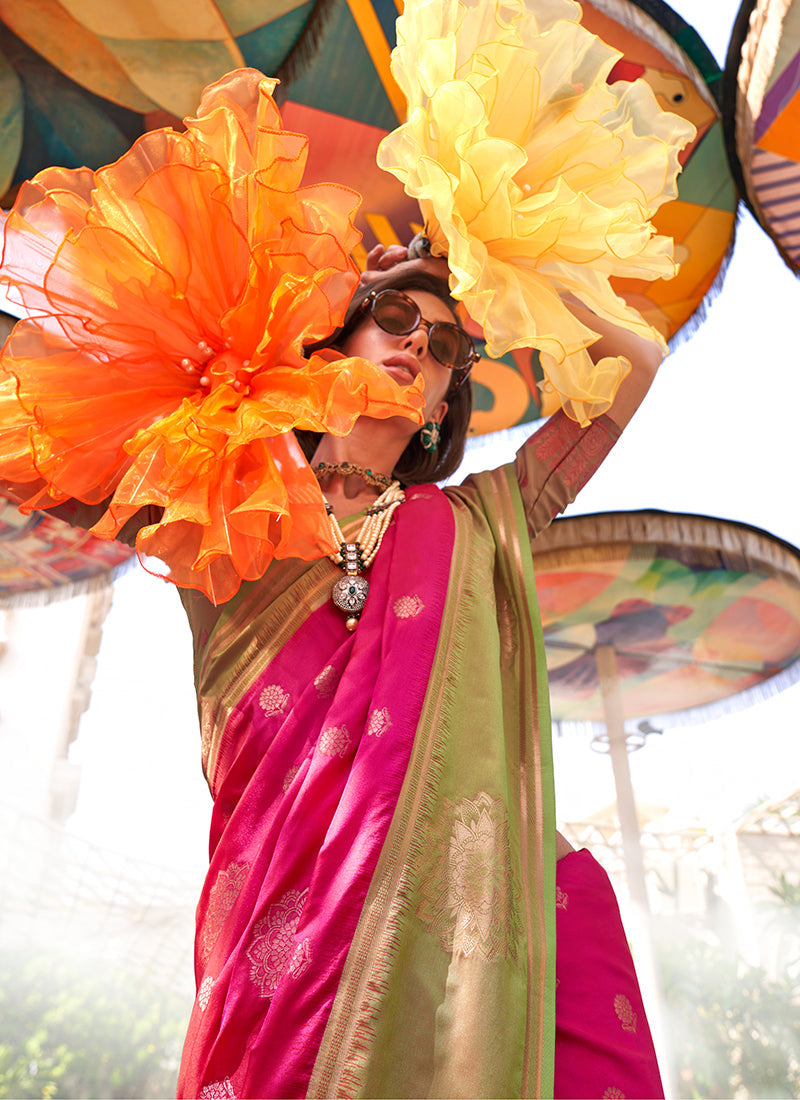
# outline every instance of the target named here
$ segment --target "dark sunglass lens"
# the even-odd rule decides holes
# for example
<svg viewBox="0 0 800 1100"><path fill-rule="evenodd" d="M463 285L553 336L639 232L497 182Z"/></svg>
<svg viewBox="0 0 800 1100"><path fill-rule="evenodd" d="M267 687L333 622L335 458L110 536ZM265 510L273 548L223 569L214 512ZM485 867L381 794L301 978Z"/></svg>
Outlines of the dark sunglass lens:
<svg viewBox="0 0 800 1100"><path fill-rule="evenodd" d="M431 352L442 364L453 369L460 369L467 366L471 358L472 346L469 337L456 326L446 323L435 323L431 328L429 335L429 344Z"/></svg>
<svg viewBox="0 0 800 1100"><path fill-rule="evenodd" d="M380 294L375 298L372 310L374 319L383 330L394 335L406 334L413 331L418 325L420 321L420 313L414 301L397 292L388 291Z"/></svg>

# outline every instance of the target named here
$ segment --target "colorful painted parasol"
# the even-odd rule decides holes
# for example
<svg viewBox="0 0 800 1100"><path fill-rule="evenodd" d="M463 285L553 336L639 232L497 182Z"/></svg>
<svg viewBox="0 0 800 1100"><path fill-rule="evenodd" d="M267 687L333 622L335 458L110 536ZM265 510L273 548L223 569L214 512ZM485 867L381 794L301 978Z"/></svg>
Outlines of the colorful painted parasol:
<svg viewBox="0 0 800 1100"><path fill-rule="evenodd" d="M795 0L743 0L733 30L726 63L723 102L727 146L735 178L749 208L776 245L780 254L795 274L800 273L800 4Z"/></svg>
<svg viewBox="0 0 800 1100"><path fill-rule="evenodd" d="M143 131L172 123L194 113L204 88L230 70L250 65L272 76L291 77L313 50L333 4L328 0L218 0L156 0L143 6L138 0L117 0L112 4L78 4L47 0L32 5L0 0L0 115L4 139L0 149L0 195L49 165L97 168L118 158Z"/></svg>
<svg viewBox="0 0 800 1100"><path fill-rule="evenodd" d="M626 753L643 745L649 725L642 721L633 735L625 732L625 720L658 718L670 724L699 722L737 705L750 704L800 679L800 550L761 530L731 521L654 511L579 516L557 521L533 543L533 549L547 657L552 716L557 723L591 725L610 754L614 768L621 822L629 842L629 878L644 904L644 880L638 843L639 832Z"/></svg>
<svg viewBox="0 0 800 1100"><path fill-rule="evenodd" d="M22 516L13 504L0 500L0 608L27 603L44 603L56 598L75 595L109 582L131 559L133 551L120 543L104 541L53 516L43 513L35 513L27 517Z"/></svg>
<svg viewBox="0 0 800 1100"><path fill-rule="evenodd" d="M0 0L0 108L6 137L0 155L0 191L50 165L97 167L118 157L139 133L193 113L203 87L242 63L281 77L285 126L309 134L312 147L304 182L332 180L355 187L365 197L358 225L364 236L360 260L374 243L406 242L421 228L419 210L395 178L375 166L378 142L405 117L405 101L388 68L398 7L394 0L354 0L298 4L292 0L211 4L203 0L155 0L144 9L134 0L88 8L51 3L28 6ZM584 5L584 24L624 54L611 76L614 81L644 78L652 87L662 106L689 119L697 128L697 140L684 152L678 199L659 209L655 228L675 238L682 272L669 282L617 284L617 288L669 339L688 329L722 270L733 241L737 200L725 155L716 91L721 73L696 32L659 0L594 0ZM540 372L536 353L519 349L498 360L481 360L473 374L476 400L471 432L481 434L536 419L553 411L539 397Z"/></svg>

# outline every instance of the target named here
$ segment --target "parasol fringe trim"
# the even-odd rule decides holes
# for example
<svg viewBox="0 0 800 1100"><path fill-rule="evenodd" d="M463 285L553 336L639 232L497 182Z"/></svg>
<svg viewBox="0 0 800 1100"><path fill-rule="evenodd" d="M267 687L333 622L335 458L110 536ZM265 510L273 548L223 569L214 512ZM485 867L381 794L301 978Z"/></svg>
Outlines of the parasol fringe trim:
<svg viewBox="0 0 800 1100"><path fill-rule="evenodd" d="M690 727L723 718L733 713L749 709L765 702L800 682L800 659L785 669L766 680L726 699L696 706L686 710L663 714L651 713L625 717L626 732L635 732L627 728L632 724L646 719L655 724L661 724L665 729ZM604 723L593 721L558 721L553 719L553 728L557 737L581 736L603 734L607 731Z"/></svg>
<svg viewBox="0 0 800 1100"><path fill-rule="evenodd" d="M668 341L669 352L674 352L677 348L688 342L704 323L711 308L714 304L723 287L733 254L742 215L741 201L737 206L735 221L728 247L713 282L693 313Z"/></svg>
<svg viewBox="0 0 800 1100"><path fill-rule="evenodd" d="M570 561L584 561L583 528L588 520L592 521L593 552L600 560L614 560L623 549L626 557L641 558L643 554L636 544L647 544L644 556L648 556L652 547L662 548L665 556L682 560L682 553L669 552L669 542L678 541L683 548L711 555L705 568L755 572L765 566L796 585L800 584L800 550L772 533L740 521L691 514L666 512L654 508L630 511L578 514L556 519L531 545L537 574ZM711 521L716 525L713 540L706 533L706 526ZM724 535L724 546L719 542Z"/></svg>
<svg viewBox="0 0 800 1100"><path fill-rule="evenodd" d="M61 584L46 588L26 590L18 593L8 594L0 590L0 611L41 607L74 598L91 594L112 586L115 581L134 567L138 562L135 554L125 562L97 576L74 582Z"/></svg>
<svg viewBox="0 0 800 1100"><path fill-rule="evenodd" d="M303 75L317 54L334 10L340 0L317 0L297 40L277 70L275 77L280 81L273 94L275 101L280 105L287 99L291 83Z"/></svg>

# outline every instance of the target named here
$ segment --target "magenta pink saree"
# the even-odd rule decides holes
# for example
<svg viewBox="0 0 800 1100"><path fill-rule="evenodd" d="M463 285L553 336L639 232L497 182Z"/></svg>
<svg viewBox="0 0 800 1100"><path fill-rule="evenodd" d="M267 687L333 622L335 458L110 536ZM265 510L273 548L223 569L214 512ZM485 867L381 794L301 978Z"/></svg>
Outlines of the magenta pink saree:
<svg viewBox="0 0 800 1100"><path fill-rule="evenodd" d="M554 1096L559 1100L599 1097L609 1100L664 1097L656 1057L633 964L611 884L605 872L585 849L569 855L557 863L556 910L557 959L555 1075Z"/></svg>
<svg viewBox="0 0 800 1100"><path fill-rule="evenodd" d="M299 598L322 604L301 617L300 626L248 686L230 713L218 744L212 745L214 809L210 871L198 912L198 962L203 978L184 1056L196 1071L181 1078L184 1095L200 1095L203 1082L233 1080L237 1096L304 1096L364 903L399 797L419 720L441 621L453 543L453 516L445 497L436 490L409 494L403 522L392 527L370 576L370 595L357 631L351 635L329 597L336 575L328 562L298 568L312 588ZM437 532L421 572L413 555L395 552L396 540L413 533L422 511L429 530ZM254 593L242 603L249 609L261 595ZM257 608L268 619L272 608Z"/></svg>

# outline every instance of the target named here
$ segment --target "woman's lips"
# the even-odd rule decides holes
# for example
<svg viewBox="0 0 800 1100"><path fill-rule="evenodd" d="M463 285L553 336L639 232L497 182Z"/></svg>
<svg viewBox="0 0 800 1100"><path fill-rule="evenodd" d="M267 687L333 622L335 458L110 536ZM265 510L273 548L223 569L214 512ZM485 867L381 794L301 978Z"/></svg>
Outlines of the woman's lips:
<svg viewBox="0 0 800 1100"><path fill-rule="evenodd" d="M403 353L399 353L388 358L383 361L383 368L388 372L399 374L408 379L409 382L413 382L419 373L420 369L418 361L414 356Z"/></svg>

